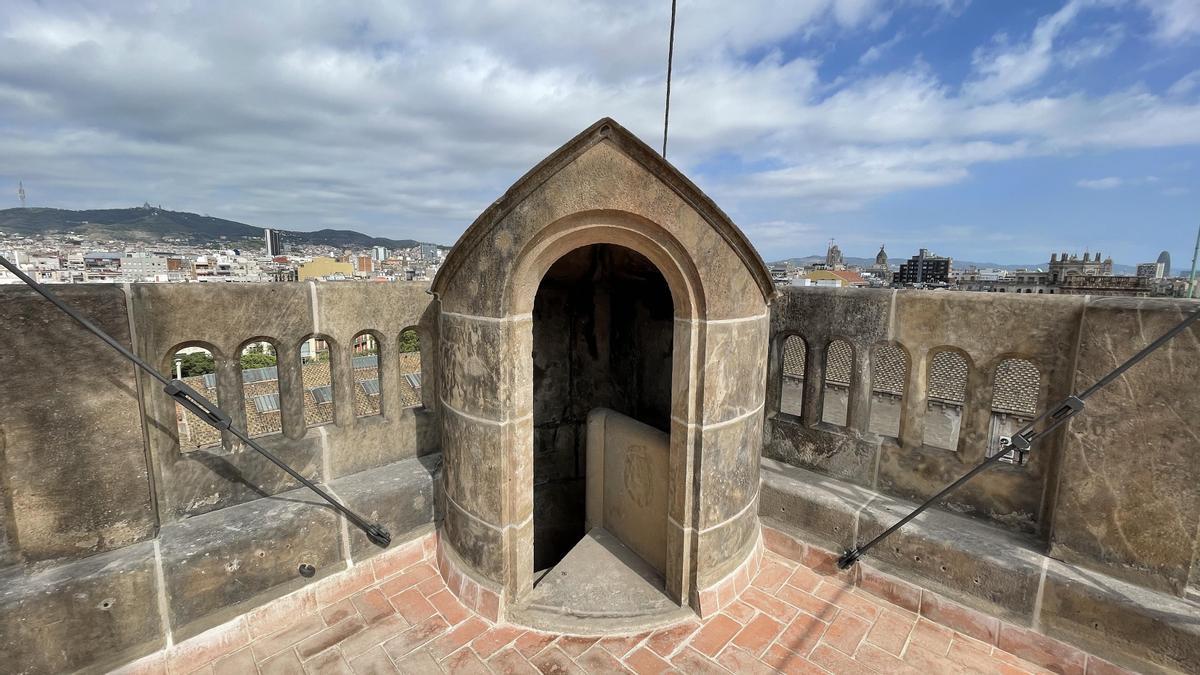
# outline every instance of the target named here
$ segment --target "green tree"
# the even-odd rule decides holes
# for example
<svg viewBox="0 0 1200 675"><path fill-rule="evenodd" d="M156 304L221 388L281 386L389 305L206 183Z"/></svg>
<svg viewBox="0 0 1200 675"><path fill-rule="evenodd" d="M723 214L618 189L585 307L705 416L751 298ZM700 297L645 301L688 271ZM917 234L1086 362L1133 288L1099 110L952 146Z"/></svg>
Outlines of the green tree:
<svg viewBox="0 0 1200 675"><path fill-rule="evenodd" d="M411 328L401 333L400 338L400 350L402 353L415 352L419 352L419 337L416 331Z"/></svg>
<svg viewBox="0 0 1200 675"><path fill-rule="evenodd" d="M193 353L183 354L180 358L181 365L180 369L183 377L193 377L213 373L215 372L215 362L212 355L206 352L191 352Z"/></svg>
<svg viewBox="0 0 1200 675"><path fill-rule="evenodd" d="M272 354L263 353L262 351L255 352L247 350L240 356L240 364L242 369L251 369L275 366L277 363L277 358Z"/></svg>

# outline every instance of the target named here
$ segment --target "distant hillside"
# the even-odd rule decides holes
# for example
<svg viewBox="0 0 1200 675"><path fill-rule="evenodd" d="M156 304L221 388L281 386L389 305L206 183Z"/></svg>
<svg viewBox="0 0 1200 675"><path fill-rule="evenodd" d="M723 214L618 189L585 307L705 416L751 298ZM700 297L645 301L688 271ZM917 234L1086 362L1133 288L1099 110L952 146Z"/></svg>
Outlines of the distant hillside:
<svg viewBox="0 0 1200 675"><path fill-rule="evenodd" d="M28 234L59 234L71 232L90 238L135 242L157 242L166 237L184 238L196 243L216 242L223 239L231 241L250 239L261 243L262 228L235 221L144 206L124 209L72 210L48 208L15 208L0 210L0 232ZM280 230L286 241L293 243L355 248L383 246L393 249L412 247L422 242L408 239L400 240L369 236L355 231L324 229L313 232Z"/></svg>
<svg viewBox="0 0 1200 675"><path fill-rule="evenodd" d="M1026 269L1047 269L1048 260L1037 263L1015 264L1002 264L991 262L978 262L958 259L951 256L953 261L953 267L960 270L974 267L982 269L993 268L1009 270ZM813 255L803 257L791 258L768 263L771 266L787 263L799 267L825 261L825 255ZM861 258L844 256L845 263L849 266L855 266L868 267L874 265L874 258ZM1113 271L1114 275L1136 275L1136 266L1113 263ZM900 264L908 260L904 258L890 258L889 262L893 270L897 270Z"/></svg>

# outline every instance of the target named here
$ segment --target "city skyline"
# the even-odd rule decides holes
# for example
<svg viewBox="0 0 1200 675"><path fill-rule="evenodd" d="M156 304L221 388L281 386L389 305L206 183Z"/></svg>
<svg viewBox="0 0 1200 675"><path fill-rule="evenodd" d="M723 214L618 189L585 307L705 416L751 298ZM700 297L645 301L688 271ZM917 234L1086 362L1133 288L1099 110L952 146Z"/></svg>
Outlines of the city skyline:
<svg viewBox="0 0 1200 675"><path fill-rule="evenodd" d="M1178 266L1191 256L1200 205L1200 69L1200 10L1190 3L1143 0L1005 4L920 0L893 5L870 0L814 0L733 11L683 4L678 20L669 157L730 213L767 260L810 255L832 234L848 249L868 250L884 239L899 252L930 245L966 259L1023 265L1053 250L1101 250L1130 265L1168 249ZM660 142L667 7L597 5L467 10L453 3L425 9L339 7L266 9L260 22L221 23L219 4L155 11L135 6L86 3L65 8L10 2L0 13L0 151L8 159L0 175L13 206L22 181L30 204L84 209L158 201L175 208L285 229L342 228L449 244L532 163L597 118L609 114L656 148Z"/></svg>
<svg viewBox="0 0 1200 675"><path fill-rule="evenodd" d="M1103 251L1092 251L1087 247L1051 251L1038 261L1000 262L993 260L972 260L966 257L954 255L954 251L944 249L938 244L923 240L914 250L927 249L932 254L953 258L955 269L961 270L970 267L987 267L1033 269L1043 268L1050 255L1069 255L1082 257L1087 254L1099 254ZM166 250L179 247L173 238L165 234L167 238L158 244L139 238L108 240L114 243L120 242L127 245L115 247L128 250L128 245L134 245L134 250ZM836 245L842 249L836 238L830 238L825 241L826 250L803 253L777 258L763 258L769 264L781 263L795 260L822 259L827 255L829 246ZM228 248L237 248L240 240L214 237L209 241L196 240L189 248L198 248L216 251ZM847 261L866 266L872 262L879 249L868 247L872 250L853 249L842 251ZM35 234L6 232L0 228L0 245L8 235L17 238L50 237L46 250L50 250L52 244L62 238L62 234ZM1165 271L1167 276L1187 276L1191 258L1182 261L1178 261ZM271 232L295 235L311 231L267 227L263 228L249 223L235 223L262 230L265 238ZM1153 261L1131 261L1114 259L1114 265L1125 273L1133 274L1139 264ZM429 244L449 249L454 242L414 242L414 244ZM903 257L908 252L897 249L887 254L895 259ZM364 246L346 245L339 247L347 251L364 250ZM103 240L88 236L76 237L91 243L98 243ZM337 250L339 246L324 244L327 250ZM257 242L258 234L245 238ZM887 242L883 242L878 248L886 250ZM38 248L25 245L21 250ZM352 234L363 234L353 230L348 230Z"/></svg>

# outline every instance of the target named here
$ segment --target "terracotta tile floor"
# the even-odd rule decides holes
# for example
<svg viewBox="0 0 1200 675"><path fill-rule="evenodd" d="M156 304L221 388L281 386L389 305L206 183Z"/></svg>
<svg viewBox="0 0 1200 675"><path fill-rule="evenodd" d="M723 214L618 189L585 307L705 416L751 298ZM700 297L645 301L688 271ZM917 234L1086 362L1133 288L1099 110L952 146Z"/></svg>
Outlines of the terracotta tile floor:
<svg viewBox="0 0 1200 675"><path fill-rule="evenodd" d="M188 660L189 668L220 653L194 673L205 673L515 673L747 673L770 672L805 673L1039 673L1048 672L1009 653L928 620L858 588L846 587L838 577L823 575L769 551L751 588L722 612L705 621L691 620L649 633L599 638L549 634L506 624L494 625L461 605L447 589L428 558L319 610L313 601L306 612L298 610L288 627L249 640L249 633L229 642L229 648ZM1078 672L1121 672L1105 662L1085 657Z"/></svg>

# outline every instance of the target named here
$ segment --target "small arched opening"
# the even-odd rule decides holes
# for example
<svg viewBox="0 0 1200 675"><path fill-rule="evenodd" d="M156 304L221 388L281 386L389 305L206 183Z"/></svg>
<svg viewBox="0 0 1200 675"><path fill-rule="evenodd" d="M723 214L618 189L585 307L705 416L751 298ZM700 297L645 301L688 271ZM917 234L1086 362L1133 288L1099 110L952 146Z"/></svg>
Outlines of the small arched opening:
<svg viewBox="0 0 1200 675"><path fill-rule="evenodd" d="M782 359L779 412L799 418L802 414L805 374L807 362L807 346L803 338L797 335L791 335L785 338L782 348Z"/></svg>
<svg viewBox="0 0 1200 675"><path fill-rule="evenodd" d="M837 426L847 426L848 404L852 379L854 358L854 349L849 342L843 339L835 339L829 343L827 348L822 397L822 422Z"/></svg>
<svg viewBox="0 0 1200 675"><path fill-rule="evenodd" d="M207 344L195 343L181 346L174 350L170 356L173 375L190 386L213 403L219 404L217 390L216 361L212 349ZM221 432L201 420L196 415L177 403L173 403L180 452L188 452L201 448L221 445Z"/></svg>

